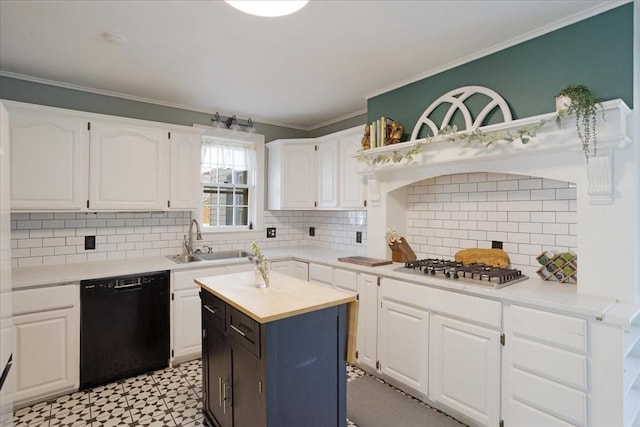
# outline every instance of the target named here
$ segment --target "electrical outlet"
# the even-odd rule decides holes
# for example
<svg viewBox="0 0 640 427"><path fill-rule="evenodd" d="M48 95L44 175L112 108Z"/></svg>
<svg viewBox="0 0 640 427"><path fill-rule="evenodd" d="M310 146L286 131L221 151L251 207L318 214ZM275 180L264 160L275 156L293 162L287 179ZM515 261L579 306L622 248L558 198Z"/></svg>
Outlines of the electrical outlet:
<svg viewBox="0 0 640 427"><path fill-rule="evenodd" d="M503 242L501 241L492 241L492 248L502 249L503 247Z"/></svg>
<svg viewBox="0 0 640 427"><path fill-rule="evenodd" d="M95 250L96 248L96 236L85 236L84 249L87 250Z"/></svg>
<svg viewBox="0 0 640 427"><path fill-rule="evenodd" d="M357 231L356 234L356 243L362 243L362 233L361 231Z"/></svg>
<svg viewBox="0 0 640 427"><path fill-rule="evenodd" d="M315 236L315 227L309 227L309 236Z"/></svg>
<svg viewBox="0 0 640 427"><path fill-rule="evenodd" d="M268 227L266 230L266 237L269 238L275 238L276 236L276 228L274 227Z"/></svg>

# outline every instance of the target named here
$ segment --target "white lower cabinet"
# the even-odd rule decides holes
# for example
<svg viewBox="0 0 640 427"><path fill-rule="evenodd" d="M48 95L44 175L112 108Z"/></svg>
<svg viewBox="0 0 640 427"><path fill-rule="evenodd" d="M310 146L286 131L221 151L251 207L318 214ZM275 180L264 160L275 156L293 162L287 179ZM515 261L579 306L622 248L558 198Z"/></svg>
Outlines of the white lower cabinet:
<svg viewBox="0 0 640 427"><path fill-rule="evenodd" d="M271 271L277 272L291 276L303 280L307 281L309 278L309 270L308 263L303 261L291 260L281 260L270 262L270 267Z"/></svg>
<svg viewBox="0 0 640 427"><path fill-rule="evenodd" d="M172 300L172 331L171 335L172 351L172 365L201 357L201 303L199 295L200 287L194 283L194 279L208 276L226 274L227 267L210 267L200 269L184 271L176 271L171 273Z"/></svg>
<svg viewBox="0 0 640 427"><path fill-rule="evenodd" d="M314 263L309 263L309 281L318 284L328 286L333 286L333 267Z"/></svg>
<svg viewBox="0 0 640 427"><path fill-rule="evenodd" d="M358 272L357 276L358 310L356 348L356 358L358 363L364 368L369 371L376 370L377 354L378 324L378 277L373 275Z"/></svg>
<svg viewBox="0 0 640 427"><path fill-rule="evenodd" d="M309 265L307 262L294 260L293 263L293 276L300 279L305 281L309 280Z"/></svg>
<svg viewBox="0 0 640 427"><path fill-rule="evenodd" d="M284 260L282 261L274 261L270 262L269 267L272 272L276 272L288 275L293 277L293 260Z"/></svg>
<svg viewBox="0 0 640 427"><path fill-rule="evenodd" d="M79 384L79 290L77 284L17 291L12 292L14 314L13 318L14 332L14 383L15 387L14 404L21 406L50 396L59 395L77 389Z"/></svg>
<svg viewBox="0 0 640 427"><path fill-rule="evenodd" d="M337 289L352 293L357 295L357 273L354 271L346 270L339 268L334 268L333 273L333 284Z"/></svg>
<svg viewBox="0 0 640 427"><path fill-rule="evenodd" d="M503 416L505 425L530 426L548 425L553 426L565 426L569 425L584 426L590 425L588 417L588 373L587 320L515 305L504 307L506 336L505 359L503 366Z"/></svg>
<svg viewBox="0 0 640 427"><path fill-rule="evenodd" d="M500 332L492 330L438 315L432 315L430 321L429 348L429 399L441 403L470 418L480 425L497 426L500 419ZM520 424L510 424L515 426Z"/></svg>
<svg viewBox="0 0 640 427"><path fill-rule="evenodd" d="M404 384L417 392L417 397L426 398L428 390L428 355L429 313L400 303L382 299L378 319L378 356L379 364L378 369L380 373Z"/></svg>

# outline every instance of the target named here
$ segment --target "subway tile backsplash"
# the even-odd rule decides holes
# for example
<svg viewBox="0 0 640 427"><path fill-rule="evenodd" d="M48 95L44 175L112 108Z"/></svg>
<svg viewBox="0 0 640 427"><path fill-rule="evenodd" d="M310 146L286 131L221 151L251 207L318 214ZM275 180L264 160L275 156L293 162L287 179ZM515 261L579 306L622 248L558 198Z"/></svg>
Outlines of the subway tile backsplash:
<svg viewBox="0 0 640 427"><path fill-rule="evenodd" d="M503 241L503 249L509 254L513 268L529 268L538 266L536 256L545 250L568 251L576 252L576 186L570 183L535 177L495 173L470 173L440 176L412 184L408 189L407 224L407 240L419 258L432 257L453 257L458 250L468 248L490 248L492 240Z"/></svg>
<svg viewBox="0 0 640 427"><path fill-rule="evenodd" d="M100 213L18 213L11 215L11 230L12 266L16 267L61 264L102 260L177 254L183 252L183 235L187 233L191 217L191 211L178 212ZM207 245L216 250L247 249L252 241L256 241L263 248L307 245L325 247L366 255L366 212L360 211L265 211L265 227L277 227L277 237L272 239L249 237L245 239L231 238L224 234L203 234L203 240L194 242L196 247ZM96 235L96 250L84 250L84 239L86 235ZM355 231L363 232L362 243L355 243ZM311 225L317 229L315 237L308 236L308 229Z"/></svg>

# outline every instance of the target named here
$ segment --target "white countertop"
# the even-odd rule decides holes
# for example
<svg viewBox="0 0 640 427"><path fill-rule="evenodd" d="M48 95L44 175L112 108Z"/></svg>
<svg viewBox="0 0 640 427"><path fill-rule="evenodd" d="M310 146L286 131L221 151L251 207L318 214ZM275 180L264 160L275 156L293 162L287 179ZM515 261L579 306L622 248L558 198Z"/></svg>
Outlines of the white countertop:
<svg viewBox="0 0 640 427"><path fill-rule="evenodd" d="M517 303L546 308L580 316L595 318L603 318L604 321L618 325L626 325L633 319L627 318L626 314L637 316L640 305L632 304L624 310L611 310L616 304L616 299L576 293L576 285L563 284L553 281L544 281L531 274L528 280L499 289L493 289L454 280L393 271L404 264L397 263L376 267L369 267L337 261L337 257L350 256L357 254L316 247L289 247L273 249L264 248L263 252L266 258L273 261L292 258L392 278L425 284L447 290L508 302ZM80 280L165 270L178 270L204 268L213 266L246 263L246 259L200 262L180 264L161 256L49 266L13 268L13 290L26 288L76 282ZM609 310L612 315L607 317Z"/></svg>
<svg viewBox="0 0 640 427"><path fill-rule="evenodd" d="M351 294L325 286L315 284L283 274L275 272L269 273L270 287L256 288L254 271L197 278L195 282L201 287L260 323L265 323L355 301L355 296Z"/></svg>

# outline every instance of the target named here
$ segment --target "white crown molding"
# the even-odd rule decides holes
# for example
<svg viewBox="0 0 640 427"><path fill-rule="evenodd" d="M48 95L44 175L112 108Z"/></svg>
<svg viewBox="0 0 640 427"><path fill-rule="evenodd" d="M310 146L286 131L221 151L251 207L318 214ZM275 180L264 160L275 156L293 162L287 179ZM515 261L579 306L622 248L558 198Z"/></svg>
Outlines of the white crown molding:
<svg viewBox="0 0 640 427"><path fill-rule="evenodd" d="M582 12L560 20L501 43L436 68L432 69L420 74L365 94L364 96L367 100L371 98L399 88L473 61L516 45L570 25L583 20L631 2L633 0L624 0L620 1L612 1L597 5Z"/></svg>
<svg viewBox="0 0 640 427"><path fill-rule="evenodd" d="M346 120L359 115L368 113L366 108L365 108L334 119L324 122L315 125L309 129L307 130L311 131L314 130L337 123L341 121Z"/></svg>
<svg viewBox="0 0 640 427"><path fill-rule="evenodd" d="M72 90L76 90L101 95L115 97L123 99L163 106L197 112L213 115L217 112L222 116L229 117L233 116L233 113L229 113L211 110L198 106L169 102L110 91L77 85L38 77L0 70L0 76L42 84L59 87ZM299 130L309 131L316 128L306 128L286 123L264 120L258 117L251 116L255 123L284 127Z"/></svg>

